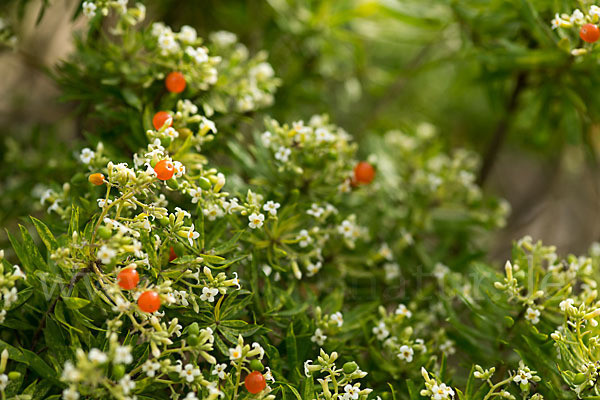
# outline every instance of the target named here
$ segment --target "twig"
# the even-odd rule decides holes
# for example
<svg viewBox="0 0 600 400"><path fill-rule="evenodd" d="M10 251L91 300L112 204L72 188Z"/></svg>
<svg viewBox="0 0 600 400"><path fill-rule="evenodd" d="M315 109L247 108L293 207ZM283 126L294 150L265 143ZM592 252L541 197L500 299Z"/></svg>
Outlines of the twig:
<svg viewBox="0 0 600 400"><path fill-rule="evenodd" d="M518 105L518 100L520 95L526 87L527 74L522 71L517 76L515 85L506 105L504 116L500 120L496 126L491 142L490 142L483 158L483 162L477 178L477 183L480 187L485 183L497 159L500 150L505 140L511 119Z"/></svg>

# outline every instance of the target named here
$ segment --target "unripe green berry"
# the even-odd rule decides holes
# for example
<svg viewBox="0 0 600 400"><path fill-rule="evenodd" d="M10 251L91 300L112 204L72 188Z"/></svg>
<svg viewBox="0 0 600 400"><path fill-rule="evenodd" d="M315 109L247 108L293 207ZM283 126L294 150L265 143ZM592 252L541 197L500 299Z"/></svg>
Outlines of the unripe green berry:
<svg viewBox="0 0 600 400"><path fill-rule="evenodd" d="M98 229L98 236L101 238L106 240L111 238L112 236L112 232L108 227L104 226L100 226Z"/></svg>
<svg viewBox="0 0 600 400"><path fill-rule="evenodd" d="M113 366L113 375L114 379L118 380L122 378L125 374L125 366L120 364L118 365Z"/></svg>
<svg viewBox="0 0 600 400"><path fill-rule="evenodd" d="M159 219L159 222L161 226L166 226L168 225L170 221L169 222L169 218L165 217L163 217Z"/></svg>
<svg viewBox="0 0 600 400"><path fill-rule="evenodd" d="M8 373L8 378L11 380L16 380L20 378L21 377L21 373L17 371L12 371Z"/></svg>
<svg viewBox="0 0 600 400"><path fill-rule="evenodd" d="M576 374L573 380L574 384L578 385L584 383L586 379L586 375L583 373L579 373L577 374Z"/></svg>
<svg viewBox="0 0 600 400"><path fill-rule="evenodd" d="M167 186L174 190L176 190L179 188L179 184L176 178L172 178L168 180L167 181Z"/></svg>
<svg viewBox="0 0 600 400"><path fill-rule="evenodd" d="M181 256L185 254L185 247L181 242L177 241L173 246L175 252L177 256Z"/></svg>
<svg viewBox="0 0 600 400"><path fill-rule="evenodd" d="M188 331L189 335L198 335L199 333L199 327L198 323L194 322L195 323L190 324L188 328Z"/></svg>
<svg viewBox="0 0 600 400"><path fill-rule="evenodd" d="M190 334L188 337L188 341L189 345L193 347L198 345L200 342L199 338L198 336L194 334Z"/></svg>
<svg viewBox="0 0 600 400"><path fill-rule="evenodd" d="M251 370L256 371L262 372L264 369L264 367L260 360L256 359L252 359L254 360L251 360L250 365Z"/></svg>
<svg viewBox="0 0 600 400"><path fill-rule="evenodd" d="M355 362L351 361L352 362L348 362L343 365L343 372L348 375L353 373L358 369L358 365Z"/></svg>
<svg viewBox="0 0 600 400"><path fill-rule="evenodd" d="M204 177L200 177L198 181L198 184L201 189L208 190L212 187L211 183L208 179Z"/></svg>

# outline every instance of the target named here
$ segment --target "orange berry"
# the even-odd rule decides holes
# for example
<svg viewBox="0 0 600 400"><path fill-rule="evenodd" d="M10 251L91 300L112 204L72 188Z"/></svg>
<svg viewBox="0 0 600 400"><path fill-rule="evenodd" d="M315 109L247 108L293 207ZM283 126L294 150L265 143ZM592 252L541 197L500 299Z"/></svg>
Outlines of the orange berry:
<svg viewBox="0 0 600 400"><path fill-rule="evenodd" d="M365 161L361 161L355 166L354 171L354 179L356 183L363 184L368 184L372 182L375 176L375 170L371 164Z"/></svg>
<svg viewBox="0 0 600 400"><path fill-rule="evenodd" d="M174 260L178 257L173 247L172 246L170 247L169 262L175 261Z"/></svg>
<svg viewBox="0 0 600 400"><path fill-rule="evenodd" d="M138 305L141 310L148 313L152 313L156 311L160 308L161 303L159 295L154 291L149 290L142 293L138 299Z"/></svg>
<svg viewBox="0 0 600 400"><path fill-rule="evenodd" d="M88 177L89 182L97 186L99 186L105 183L105 178L103 174L101 173L96 173L89 175L89 179Z"/></svg>
<svg viewBox="0 0 600 400"><path fill-rule="evenodd" d="M253 371L245 378L244 383L247 390L252 394L257 394L264 390L266 386L266 381L262 373L258 371Z"/></svg>
<svg viewBox="0 0 600 400"><path fill-rule="evenodd" d="M165 123L169 123L167 127L171 127L173 122L173 120L171 116L168 112L164 111L158 111L154 116L152 122L155 129L158 130L162 128L165 124Z"/></svg>
<svg viewBox="0 0 600 400"><path fill-rule="evenodd" d="M589 43L593 43L599 40L600 38L600 29L594 24L586 24L581 27L580 32L580 36L582 40Z"/></svg>
<svg viewBox="0 0 600 400"><path fill-rule="evenodd" d="M117 276L119 285L122 289L126 290L130 290L136 287L139 281L139 274L135 268L125 268L119 272Z"/></svg>
<svg viewBox="0 0 600 400"><path fill-rule="evenodd" d="M185 78L181 72L172 72L167 75L165 80L165 84L168 91L174 93L179 93L183 92L186 86L186 82Z"/></svg>
<svg viewBox="0 0 600 400"><path fill-rule="evenodd" d="M154 170L156 173L158 179L163 181L171 179L174 174L175 170L174 165L171 161L167 160L161 160L155 165Z"/></svg>

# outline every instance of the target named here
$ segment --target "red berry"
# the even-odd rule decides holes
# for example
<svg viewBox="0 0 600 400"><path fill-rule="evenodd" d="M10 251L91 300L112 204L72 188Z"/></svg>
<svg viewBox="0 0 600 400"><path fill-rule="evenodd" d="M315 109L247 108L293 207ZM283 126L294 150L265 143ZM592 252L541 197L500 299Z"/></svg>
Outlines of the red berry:
<svg viewBox="0 0 600 400"><path fill-rule="evenodd" d="M99 186L105 183L105 178L103 174L101 173L93 173L95 174L91 174L88 179L92 184Z"/></svg>
<svg viewBox="0 0 600 400"><path fill-rule="evenodd" d="M148 313L152 313L156 311L160 308L161 303L159 295L154 291L149 290L142 293L138 299L138 305L141 310Z"/></svg>
<svg viewBox="0 0 600 400"><path fill-rule="evenodd" d="M122 289L126 290L130 290L136 287L139 281L139 275L135 268L125 268L119 272L117 276L119 285Z"/></svg>
<svg viewBox="0 0 600 400"><path fill-rule="evenodd" d="M591 24L586 24L581 27L580 32L580 36L582 40L589 43L593 43L599 40L600 38L600 30L597 25Z"/></svg>
<svg viewBox="0 0 600 400"><path fill-rule="evenodd" d="M165 82L166 87L169 92L176 93L180 93L184 91L186 84L185 78L181 72L172 72L167 75Z"/></svg>
<svg viewBox="0 0 600 400"><path fill-rule="evenodd" d="M161 160L155 165L154 170L156 173L158 179L163 181L171 179L174 174L175 170L174 165L171 161L167 160Z"/></svg>
<svg viewBox="0 0 600 400"><path fill-rule="evenodd" d="M172 126L173 120L171 116L168 112L164 111L158 111L154 116L152 122L155 129L158 130L163 127L164 123L168 123L168 127Z"/></svg>
<svg viewBox="0 0 600 400"><path fill-rule="evenodd" d="M170 247L169 262L171 262L175 260L178 257L173 247Z"/></svg>
<svg viewBox="0 0 600 400"><path fill-rule="evenodd" d="M253 371L246 377L244 383L247 390L252 394L257 394L264 390L266 386L266 381L262 373L258 371Z"/></svg>
<svg viewBox="0 0 600 400"><path fill-rule="evenodd" d="M361 161L355 166L354 171L354 179L356 183L363 184L368 184L372 182L375 176L375 170L371 164L365 161Z"/></svg>

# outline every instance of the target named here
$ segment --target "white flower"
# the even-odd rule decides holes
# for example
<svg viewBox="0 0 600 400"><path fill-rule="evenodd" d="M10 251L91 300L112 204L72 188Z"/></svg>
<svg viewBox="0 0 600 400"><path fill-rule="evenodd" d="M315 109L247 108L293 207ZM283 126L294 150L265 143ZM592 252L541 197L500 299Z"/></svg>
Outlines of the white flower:
<svg viewBox="0 0 600 400"><path fill-rule="evenodd" d="M130 393L135 387L136 384L135 381L131 380L131 378L129 375L125 375L119 382L124 394L126 395Z"/></svg>
<svg viewBox="0 0 600 400"><path fill-rule="evenodd" d="M190 383L194 381L196 377L201 375L200 369L192 364L187 364L179 374L181 378L185 378L188 383Z"/></svg>
<svg viewBox="0 0 600 400"><path fill-rule="evenodd" d="M13 265L13 269L14 269L13 273L13 277L21 278L25 279L26 277L26 276L22 271L18 265ZM3 257L0 257L0 261L2 258Z"/></svg>
<svg viewBox="0 0 600 400"><path fill-rule="evenodd" d="M202 117L202 119L200 123L200 129L203 131L207 131L205 132L212 131L213 133L217 133L217 129L215 123L212 121L204 117Z"/></svg>
<svg viewBox="0 0 600 400"><path fill-rule="evenodd" d="M393 256L392 252L387 243L384 243L380 248L378 253L379 253L380 256L387 260L392 260Z"/></svg>
<svg viewBox="0 0 600 400"><path fill-rule="evenodd" d="M101 364L105 363L108 359L107 355L103 352L100 350L96 348L92 348L89 353L88 357L90 361L96 363Z"/></svg>
<svg viewBox="0 0 600 400"><path fill-rule="evenodd" d="M592 5L590 6L589 15L591 16L595 16L600 17L600 7L596 5Z"/></svg>
<svg viewBox="0 0 600 400"><path fill-rule="evenodd" d="M179 137L179 132L172 127L168 127L164 132L168 137L172 139L177 139L175 138Z"/></svg>
<svg viewBox="0 0 600 400"><path fill-rule="evenodd" d="M399 359L407 362L410 363L413 359L414 350L410 347L406 345L402 345L399 350L399 352L397 356Z"/></svg>
<svg viewBox="0 0 600 400"><path fill-rule="evenodd" d="M454 391L451 387L445 386L447 385L443 383L439 385L435 384L430 389L432 393L431 398L434 400L443 400L451 398L455 395Z"/></svg>
<svg viewBox="0 0 600 400"><path fill-rule="evenodd" d="M80 160L85 164L90 164L93 159L95 155L95 154L92 150L88 148L83 148L80 154Z"/></svg>
<svg viewBox="0 0 600 400"><path fill-rule="evenodd" d="M437 262L435 266L433 271L433 275L439 280L443 280L447 273L449 272L449 268L445 265L441 263Z"/></svg>
<svg viewBox="0 0 600 400"><path fill-rule="evenodd" d="M156 373L160 368L160 364L149 359L142 365L142 370L146 373L148 377L155 377Z"/></svg>
<svg viewBox="0 0 600 400"><path fill-rule="evenodd" d="M272 67L269 63L263 62L250 69L250 75L259 81L265 81L273 77L275 73Z"/></svg>
<svg viewBox="0 0 600 400"><path fill-rule="evenodd" d="M311 366L312 360L306 360L304 363L304 373L306 377L310 377L311 375L310 369L307 367Z"/></svg>
<svg viewBox="0 0 600 400"><path fill-rule="evenodd" d="M219 31L211 33L210 37L213 42L218 45L222 47L230 46L230 45L234 44L237 40L237 38L235 34L227 31Z"/></svg>
<svg viewBox="0 0 600 400"><path fill-rule="evenodd" d="M109 264L116 255L117 253L115 250L110 248L105 245L104 245L98 250L97 257L103 264Z"/></svg>
<svg viewBox="0 0 600 400"><path fill-rule="evenodd" d="M379 341L384 340L389 334L390 333L386 326L386 325L384 321L380 321L377 326L373 327L372 331L376 336Z"/></svg>
<svg viewBox="0 0 600 400"><path fill-rule="evenodd" d="M574 302L575 301L571 298L568 298L560 302L559 306L561 310L561 311L565 312L568 308L573 306Z"/></svg>
<svg viewBox="0 0 600 400"><path fill-rule="evenodd" d="M583 13L578 9L574 10L570 18L570 21L571 23L580 25L585 23L585 17Z"/></svg>
<svg viewBox="0 0 600 400"><path fill-rule="evenodd" d="M89 1L85 1L82 5L83 14L88 18L91 18L95 16L97 7L93 2Z"/></svg>
<svg viewBox="0 0 600 400"><path fill-rule="evenodd" d="M185 400L199 400L195 393L193 392L189 392L184 399Z"/></svg>
<svg viewBox="0 0 600 400"><path fill-rule="evenodd" d="M224 211L231 215L232 214L237 210L239 206L238 200L237 198L233 198L229 201L225 201L225 199L222 203L222 206Z"/></svg>
<svg viewBox="0 0 600 400"><path fill-rule="evenodd" d="M158 44L160 48L163 55L167 55L170 53L174 53L179 51L180 47L175 38L173 34L169 31L165 31L159 36L158 40Z"/></svg>
<svg viewBox="0 0 600 400"><path fill-rule="evenodd" d="M359 394L360 390L359 388L350 384L347 384L344 388L345 393L346 393L344 397L346 399L350 399L354 400L359 398Z"/></svg>
<svg viewBox="0 0 600 400"><path fill-rule="evenodd" d="M352 239L355 235L356 226L350 221L348 220L344 220L338 228L338 232L348 239Z"/></svg>
<svg viewBox="0 0 600 400"><path fill-rule="evenodd" d="M217 217L221 217L224 215L223 211L219 206L215 204L211 204L209 207L203 210L204 215L208 218L209 221L214 221Z"/></svg>
<svg viewBox="0 0 600 400"><path fill-rule="evenodd" d="M532 375L528 368L526 369L519 369L515 375L513 379L515 383L520 384L527 385L528 381L532 379Z"/></svg>
<svg viewBox="0 0 600 400"><path fill-rule="evenodd" d="M260 213L252 213L248 218L249 220L249 224L248 224L250 228L254 229L262 227L264 219L264 215Z"/></svg>
<svg viewBox="0 0 600 400"><path fill-rule="evenodd" d="M399 305L395 312L396 315L401 315L407 318L411 318L412 314L412 312L403 304L399 304Z"/></svg>
<svg viewBox="0 0 600 400"><path fill-rule="evenodd" d="M330 316L330 319L335 322L336 322L337 326L340 327L343 325L343 316L341 312L336 312Z"/></svg>
<svg viewBox="0 0 600 400"><path fill-rule="evenodd" d="M224 393L218 389L217 384L217 382L211 382L207 387L207 388L209 391L209 395L215 395L213 396L223 397L224 395Z"/></svg>
<svg viewBox="0 0 600 400"><path fill-rule="evenodd" d="M119 312L124 313L128 311L130 307L131 303L126 300L121 296L116 296L115 299L115 307L113 307L114 312Z"/></svg>
<svg viewBox="0 0 600 400"><path fill-rule="evenodd" d="M278 160L285 163L289 160L289 156L291 155L291 149L281 146L276 152L274 157Z"/></svg>
<svg viewBox="0 0 600 400"><path fill-rule="evenodd" d="M272 133L268 131L266 131L261 135L261 139L265 147L270 147L273 137Z"/></svg>
<svg viewBox="0 0 600 400"><path fill-rule="evenodd" d="M0 310L0 324L4 323L6 317L7 311L5 309L1 309L3 310Z"/></svg>
<svg viewBox="0 0 600 400"><path fill-rule="evenodd" d="M200 299L203 301L214 302L215 298L215 296L219 294L219 290L216 288L203 287L202 292L202 296L201 294Z"/></svg>
<svg viewBox="0 0 600 400"><path fill-rule="evenodd" d="M316 218L320 218L323 214L325 211L325 209L321 207L319 207L319 205L315 203L314 202L311 206L311 207L306 213L315 217Z"/></svg>
<svg viewBox="0 0 600 400"><path fill-rule="evenodd" d="M533 309L535 308L528 307L526 311L525 318L531 322L533 324L537 324L539 321L540 311L537 309Z"/></svg>
<svg viewBox="0 0 600 400"><path fill-rule="evenodd" d="M132 362L133 361L133 357L131 353L131 346L118 346L115 351L115 356L114 354L113 362L117 364L128 364Z"/></svg>
<svg viewBox="0 0 600 400"><path fill-rule="evenodd" d="M274 378L270 369L270 367L266 367L266 370L264 374L263 373L265 380L273 382L275 382L275 378Z"/></svg>
<svg viewBox="0 0 600 400"><path fill-rule="evenodd" d="M274 216L277 215L277 209L280 208L280 204L276 202L272 201L269 201L265 203L263 207L263 210L269 213Z"/></svg>
<svg viewBox="0 0 600 400"><path fill-rule="evenodd" d="M318 344L320 346L322 346L327 338L327 337L322 331L319 327L315 331L314 335L311 337L311 341Z"/></svg>
<svg viewBox="0 0 600 400"><path fill-rule="evenodd" d="M314 276L317 272L318 273L322 266L322 264L320 261L313 264L314 263L308 263L307 267L306 265L307 272L307 276L310 277Z"/></svg>
<svg viewBox="0 0 600 400"><path fill-rule="evenodd" d="M192 43L196 41L197 39L197 34L196 30L192 27L187 25L183 25L185 26L182 26L178 36L181 41L188 43Z"/></svg>
<svg viewBox="0 0 600 400"><path fill-rule="evenodd" d="M226 369L227 365L223 363L224 364L216 364L213 369L211 373L213 374L211 375L217 375L219 379L225 379L226 375Z"/></svg>
<svg viewBox="0 0 600 400"><path fill-rule="evenodd" d="M75 388L71 387L68 388L63 390L62 395L63 400L78 400L80 397L79 393L77 392ZM0 388L4 389L1 384L0 383Z"/></svg>
<svg viewBox="0 0 600 400"><path fill-rule="evenodd" d="M199 233L194 231L194 224L192 224L186 236L187 236L190 246L193 246L194 244L193 240L197 239L200 236Z"/></svg>
<svg viewBox="0 0 600 400"><path fill-rule="evenodd" d="M258 351L258 359L262 360L264 356L264 350L260 344L256 342L253 342L252 345L253 350Z"/></svg>
<svg viewBox="0 0 600 400"><path fill-rule="evenodd" d="M76 368L75 367L71 361L67 360L65 363L62 374L60 379L66 382L76 382L80 380L81 378L81 372Z"/></svg>
<svg viewBox="0 0 600 400"><path fill-rule="evenodd" d="M400 275L400 268L398 264L396 263L387 263L383 266L385 274L385 278L387 281L391 281L399 277Z"/></svg>
<svg viewBox="0 0 600 400"><path fill-rule="evenodd" d="M454 347L454 343L450 340L446 340L444 343L440 344L439 348L441 352L448 354L454 354L456 351Z"/></svg>
<svg viewBox="0 0 600 400"><path fill-rule="evenodd" d="M6 287L2 291L4 299L4 308L8 308L14 303L18 300L18 293L16 288L12 287L9 291Z"/></svg>
<svg viewBox="0 0 600 400"><path fill-rule="evenodd" d="M194 60L197 64L201 64L206 62L209 61L208 51L204 48L202 47L194 48L190 46L187 46L185 50L186 54L192 58L194 59Z"/></svg>
<svg viewBox="0 0 600 400"><path fill-rule="evenodd" d="M310 236L308 231L306 229L302 229L299 233L296 239L296 240L300 241L298 243L300 247L304 248L308 246L313 240Z"/></svg>
<svg viewBox="0 0 600 400"><path fill-rule="evenodd" d="M242 347L239 345L238 345L234 348L230 348L229 351L230 360L233 361L241 358L242 354Z"/></svg>

